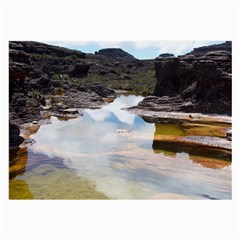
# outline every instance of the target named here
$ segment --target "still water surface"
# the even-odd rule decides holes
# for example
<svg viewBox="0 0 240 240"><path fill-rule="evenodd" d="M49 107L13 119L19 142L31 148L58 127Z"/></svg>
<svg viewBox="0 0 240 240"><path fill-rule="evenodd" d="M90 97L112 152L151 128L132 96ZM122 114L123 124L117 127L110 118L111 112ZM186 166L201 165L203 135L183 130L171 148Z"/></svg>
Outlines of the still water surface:
<svg viewBox="0 0 240 240"><path fill-rule="evenodd" d="M120 109L135 105L144 98L140 96L129 95L131 96L120 96L113 102L100 109L92 110L84 108L82 117L65 121L59 120L55 117L51 118L52 124L41 126L37 133L33 134L31 138L35 139L36 143L29 147L18 152L11 157L10 176L10 198L64 199L96 199L100 198L123 199L231 199L231 163L223 156L210 156L207 151L195 152L193 148L190 154L187 150L182 150L173 145L165 146L158 145L154 139L157 135L192 135L197 128L202 135L214 135L211 131L212 127L192 126L185 128L181 125L173 124L156 124L144 122L143 118Z"/></svg>

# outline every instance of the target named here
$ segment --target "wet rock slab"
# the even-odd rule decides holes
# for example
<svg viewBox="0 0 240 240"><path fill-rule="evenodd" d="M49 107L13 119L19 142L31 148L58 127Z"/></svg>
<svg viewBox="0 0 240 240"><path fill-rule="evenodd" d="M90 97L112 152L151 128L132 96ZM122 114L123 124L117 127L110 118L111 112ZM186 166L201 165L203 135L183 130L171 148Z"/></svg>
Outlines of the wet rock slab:
<svg viewBox="0 0 240 240"><path fill-rule="evenodd" d="M78 113L78 109L76 108L68 108L70 109L65 109L61 112L67 113L71 113L74 114Z"/></svg>
<svg viewBox="0 0 240 240"><path fill-rule="evenodd" d="M231 142L224 138L215 137L203 136L187 136L180 139L187 143L190 143L203 146L208 146L216 148L220 148L224 149L231 150Z"/></svg>
<svg viewBox="0 0 240 240"><path fill-rule="evenodd" d="M44 116L53 116L64 119L72 119L76 118L80 116L82 116L82 114L80 113L76 113L60 112L62 111L56 112L51 111L43 113Z"/></svg>
<svg viewBox="0 0 240 240"><path fill-rule="evenodd" d="M70 119L80 117L78 116L82 116L82 113L76 108L69 108L65 109L60 109L57 111L49 111L44 113L45 116L49 115L50 116L54 116L62 118Z"/></svg>
<svg viewBox="0 0 240 240"><path fill-rule="evenodd" d="M162 122L171 123L183 123L187 122L200 123L226 123L231 124L232 119L230 116L220 115L212 115L197 113L193 113L173 112L166 112L152 111L147 109L143 109L139 108L136 106L137 107L132 107L125 110L138 115L142 117L145 121L152 123Z"/></svg>
<svg viewBox="0 0 240 240"><path fill-rule="evenodd" d="M137 107L131 107L133 108L125 109L132 113L137 114L143 118L146 122L155 123L170 123L182 125L183 127L187 124L191 124L192 128L196 124L195 132L193 131L192 135L186 136L170 135L155 135L153 147L158 148L159 146L169 148L169 144L174 144L177 148L182 150L191 148L196 147L202 149L207 149L213 152L223 154L228 158L226 159L231 159L231 147L232 149L231 140L231 117L223 115L213 115L197 113L166 112L150 111L146 109L140 109ZM198 133L197 128L199 124L207 127L216 125L216 134L211 136L207 136L208 134L206 133L202 135L195 134L193 133ZM220 124L225 126L217 126ZM188 132L191 133L191 128Z"/></svg>
<svg viewBox="0 0 240 240"><path fill-rule="evenodd" d="M217 137L201 136L163 136L159 135L161 136L156 136L154 137L154 141L163 142L169 142L177 144L182 144L192 146L200 146L205 147L218 148L226 150L231 150L231 142L224 138Z"/></svg>
<svg viewBox="0 0 240 240"><path fill-rule="evenodd" d="M38 121L35 121L37 120L28 123L22 124L20 126L20 132L21 136L22 136L26 139L30 137L30 135L35 134L39 129L41 125L51 124L52 123L50 119L48 118L44 119L42 119Z"/></svg>
<svg viewBox="0 0 240 240"><path fill-rule="evenodd" d="M35 143L37 142L33 139L31 138L27 138L29 139L25 139L21 145L18 147L23 148L30 146L31 146Z"/></svg>

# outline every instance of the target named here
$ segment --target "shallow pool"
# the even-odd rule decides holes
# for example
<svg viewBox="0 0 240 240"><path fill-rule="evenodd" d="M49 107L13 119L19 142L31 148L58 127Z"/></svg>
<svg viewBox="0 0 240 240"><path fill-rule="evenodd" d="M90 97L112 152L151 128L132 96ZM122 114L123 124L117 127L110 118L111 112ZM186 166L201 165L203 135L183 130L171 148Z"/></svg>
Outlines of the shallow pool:
<svg viewBox="0 0 240 240"><path fill-rule="evenodd" d="M120 109L135 105L144 98L140 96L128 95L130 96L120 96L99 110L82 109L83 117L62 121L55 117L51 117L52 124L42 126L31 138L35 139L36 143L29 147L10 154L10 199L112 199L231 199L231 161L224 154L212 152L208 149L201 149L197 147L185 148L171 143L165 144L157 142L158 136L190 136L194 135L213 136L221 136L221 129L228 125L180 124L147 123L140 117Z"/></svg>

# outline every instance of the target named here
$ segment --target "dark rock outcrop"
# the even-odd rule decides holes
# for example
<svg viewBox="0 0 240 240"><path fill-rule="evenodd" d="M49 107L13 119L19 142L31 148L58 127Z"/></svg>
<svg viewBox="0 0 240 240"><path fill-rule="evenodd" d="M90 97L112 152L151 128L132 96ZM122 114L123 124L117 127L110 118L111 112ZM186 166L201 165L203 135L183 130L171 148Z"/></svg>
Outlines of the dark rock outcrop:
<svg viewBox="0 0 240 240"><path fill-rule="evenodd" d="M155 67L157 79L157 83L154 92L155 97L149 97L140 102L138 106L141 108L149 108L156 111L171 111L194 112L222 114L226 114L231 115L231 89L232 85L231 68L231 42L227 42L222 44L204 47L197 49L195 49L190 53L184 56L167 58L158 58L155 63Z"/></svg>
<svg viewBox="0 0 240 240"><path fill-rule="evenodd" d="M160 54L157 58L157 59L160 58L165 58L174 57L174 54L166 53L162 53L164 54Z"/></svg>
<svg viewBox="0 0 240 240"><path fill-rule="evenodd" d="M9 146L10 148L14 147L18 147L24 140L24 138L20 136L19 137L20 132L19 127L14 124L9 123Z"/></svg>
<svg viewBox="0 0 240 240"><path fill-rule="evenodd" d="M84 53L80 51L67 49L67 48L55 46L38 42L30 41L15 41L9 43L11 48L24 51L30 54L33 54L50 55L53 57L67 57L75 55L76 57L81 58L85 58L85 53Z"/></svg>
<svg viewBox="0 0 240 240"><path fill-rule="evenodd" d="M195 47L193 51L187 54L188 55L193 55L197 57L202 56L203 56L207 53L209 52L226 51L231 53L232 49L232 45L231 41L226 41L226 42L221 44L217 44L206 46L196 48Z"/></svg>
<svg viewBox="0 0 240 240"><path fill-rule="evenodd" d="M20 42L9 42L9 80L10 98L9 103L10 119L11 123L19 126L24 123L31 122L35 120L40 120L42 116L40 111L48 109L61 110L61 105L64 108L87 106L95 108L104 104L103 98L109 95L114 95L114 91L106 88L104 84L93 84L89 83L88 85L79 83L79 78L87 77L91 65L85 62L86 54L79 51L53 46L37 42L26 41ZM46 99L52 102L51 106L46 106ZM110 68L111 74L115 74Z"/></svg>
<svg viewBox="0 0 240 240"><path fill-rule="evenodd" d="M86 54L80 51L75 50L71 50L66 48L54 46L38 42L28 41L23 41L19 42L9 42L10 53L10 57L12 51L20 51L27 54L31 57L31 64L29 70L29 79L35 79L40 77L46 73L49 77L57 77L61 74L65 74L70 75L73 71L73 76L75 73L77 77L85 76L87 73L86 68L79 68L74 66L84 64L82 60L86 58ZM84 71L81 74L81 69Z"/></svg>
<svg viewBox="0 0 240 240"><path fill-rule="evenodd" d="M79 64L75 65L73 69L70 73L70 76L73 77L80 77L87 76L90 66L86 64Z"/></svg>
<svg viewBox="0 0 240 240"><path fill-rule="evenodd" d="M97 83L90 85L90 90L98 94L99 96L104 97L113 96L115 95L115 91L111 89L106 87L101 83Z"/></svg>
<svg viewBox="0 0 240 240"><path fill-rule="evenodd" d="M190 100L184 99L180 96L182 95L175 95L171 97L167 96L160 97L154 96L148 96L141 101L138 105L139 109L140 108L148 109L150 111L172 112L194 112L194 105Z"/></svg>
<svg viewBox="0 0 240 240"><path fill-rule="evenodd" d="M33 94L29 94L28 88L29 88L27 81L32 63L30 55L24 51L24 49L19 42L13 43L15 42L10 42L9 45L10 48L9 53L9 100L10 122L18 126L22 123L29 121L40 119L41 116L39 107L38 109L39 105L45 102L42 96L33 96ZM15 47L15 49L11 49L11 47Z"/></svg>
<svg viewBox="0 0 240 240"><path fill-rule="evenodd" d="M19 127L21 120L19 121L25 115L27 111L27 101L25 85L25 80L29 73L30 66L31 62L29 54L28 54L21 49L19 50L15 49L11 49L11 44L10 42L9 59L9 101L10 105L9 132L9 147L18 147L23 141L25 139L19 136L20 132ZM16 43L13 46L20 49L20 45ZM40 116L40 111L36 113ZM37 111L37 109L34 110Z"/></svg>
<svg viewBox="0 0 240 240"><path fill-rule="evenodd" d="M24 82L26 77L28 76L30 68L30 55L25 52L20 50L16 50L10 49L9 52L9 89L10 89L9 93L10 100L14 92L18 91L20 90L21 92L24 88Z"/></svg>
<svg viewBox="0 0 240 240"><path fill-rule="evenodd" d="M94 53L97 55L99 55L111 58L121 58L130 59L134 59L134 57L130 54L119 48L105 48L107 49L102 49L97 52Z"/></svg>

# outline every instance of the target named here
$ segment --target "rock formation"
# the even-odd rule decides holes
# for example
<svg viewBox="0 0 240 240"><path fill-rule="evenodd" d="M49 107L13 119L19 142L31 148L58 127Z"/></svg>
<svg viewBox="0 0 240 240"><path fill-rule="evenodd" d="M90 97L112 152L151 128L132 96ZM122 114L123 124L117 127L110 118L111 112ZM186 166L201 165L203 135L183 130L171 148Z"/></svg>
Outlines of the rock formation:
<svg viewBox="0 0 240 240"><path fill-rule="evenodd" d="M232 45L231 41L226 41L226 42L221 44L217 44L206 46L196 48L195 47L193 51L187 54L188 55L193 55L197 57L205 55L207 52L224 51L230 52L231 54L232 49Z"/></svg>
<svg viewBox="0 0 240 240"><path fill-rule="evenodd" d="M161 57L156 59L155 63L155 67L157 79L157 83L153 95L146 98L141 102L139 103L138 107L141 108L158 111L165 111L196 112L203 113L226 114L231 115L231 89L232 85L231 66L231 42L226 42L222 44L198 48L195 49L190 53L183 56L175 57Z"/></svg>
<svg viewBox="0 0 240 240"><path fill-rule="evenodd" d="M137 107L141 109L156 111L168 111L212 113L225 114L231 114L231 42L194 49L192 52L183 56L175 57L171 54L167 53L162 54L154 60L139 60L121 49L114 48L102 49L94 54L87 54L83 52L31 41L17 42L9 42L9 113L11 142L19 143L17 127L24 123L39 121L42 117L41 111L47 111L51 114L61 114L68 108L97 108L103 106L105 97L116 94L108 87L133 91L145 95L154 94L145 98Z"/></svg>
<svg viewBox="0 0 240 240"><path fill-rule="evenodd" d="M122 59L120 58L131 59L135 59L132 55L126 52L119 48L105 48L107 49L102 49L97 52L95 52L96 55L107 56L105 57L114 58L118 58Z"/></svg>
<svg viewBox="0 0 240 240"><path fill-rule="evenodd" d="M174 54L167 53L164 53L160 54L157 58L157 59L160 58L165 58L174 57Z"/></svg>
<svg viewBox="0 0 240 240"><path fill-rule="evenodd" d="M87 77L90 66L85 60L86 54L82 52L35 42L29 42L9 42L9 129L10 129L9 142L10 147L17 147L24 139L19 136L19 127L21 124L39 120L43 118L41 111L48 111L53 114L57 112L62 114L63 110L71 108L76 108L85 107L94 108L101 107L104 103L103 97L110 95L115 95L114 91L106 87L101 83L87 86L74 81L76 79Z"/></svg>
<svg viewBox="0 0 240 240"><path fill-rule="evenodd" d="M20 132L19 127L14 124L9 123L9 145L10 149L12 147L16 147L20 145L24 140L24 138L20 136L19 137Z"/></svg>
<svg viewBox="0 0 240 240"><path fill-rule="evenodd" d="M136 90L138 85L139 91L146 94L153 91L154 84L156 80L153 60L139 60L121 49L102 49L95 54L87 54L83 52L32 41L10 41L9 46L9 99L10 141L10 146L14 142L18 145L23 138L18 138L19 132L15 131L20 125L34 121L39 121L43 116L41 112L46 112L51 115L62 116L66 109L73 108L98 108L105 104L103 97L114 96L115 92L107 86L113 87L126 90ZM144 84L137 84L140 82Z"/></svg>
<svg viewBox="0 0 240 240"><path fill-rule="evenodd" d="M23 51L10 49L9 54L9 101L11 102L13 98L14 93L19 96L20 91L24 96L25 88L25 78L28 76L29 72L30 58L28 54ZM19 145L23 142L23 138L19 136L20 131L17 125L13 124L9 121L9 146L11 147L15 147ZM22 107L22 111L25 108L26 104L25 99L24 99L20 97L15 100L14 102L14 106L18 105L19 103ZM13 104L10 108L10 121L11 119L11 109L13 108ZM19 112L19 108L16 112L18 114ZM22 115L24 111L20 113Z"/></svg>

